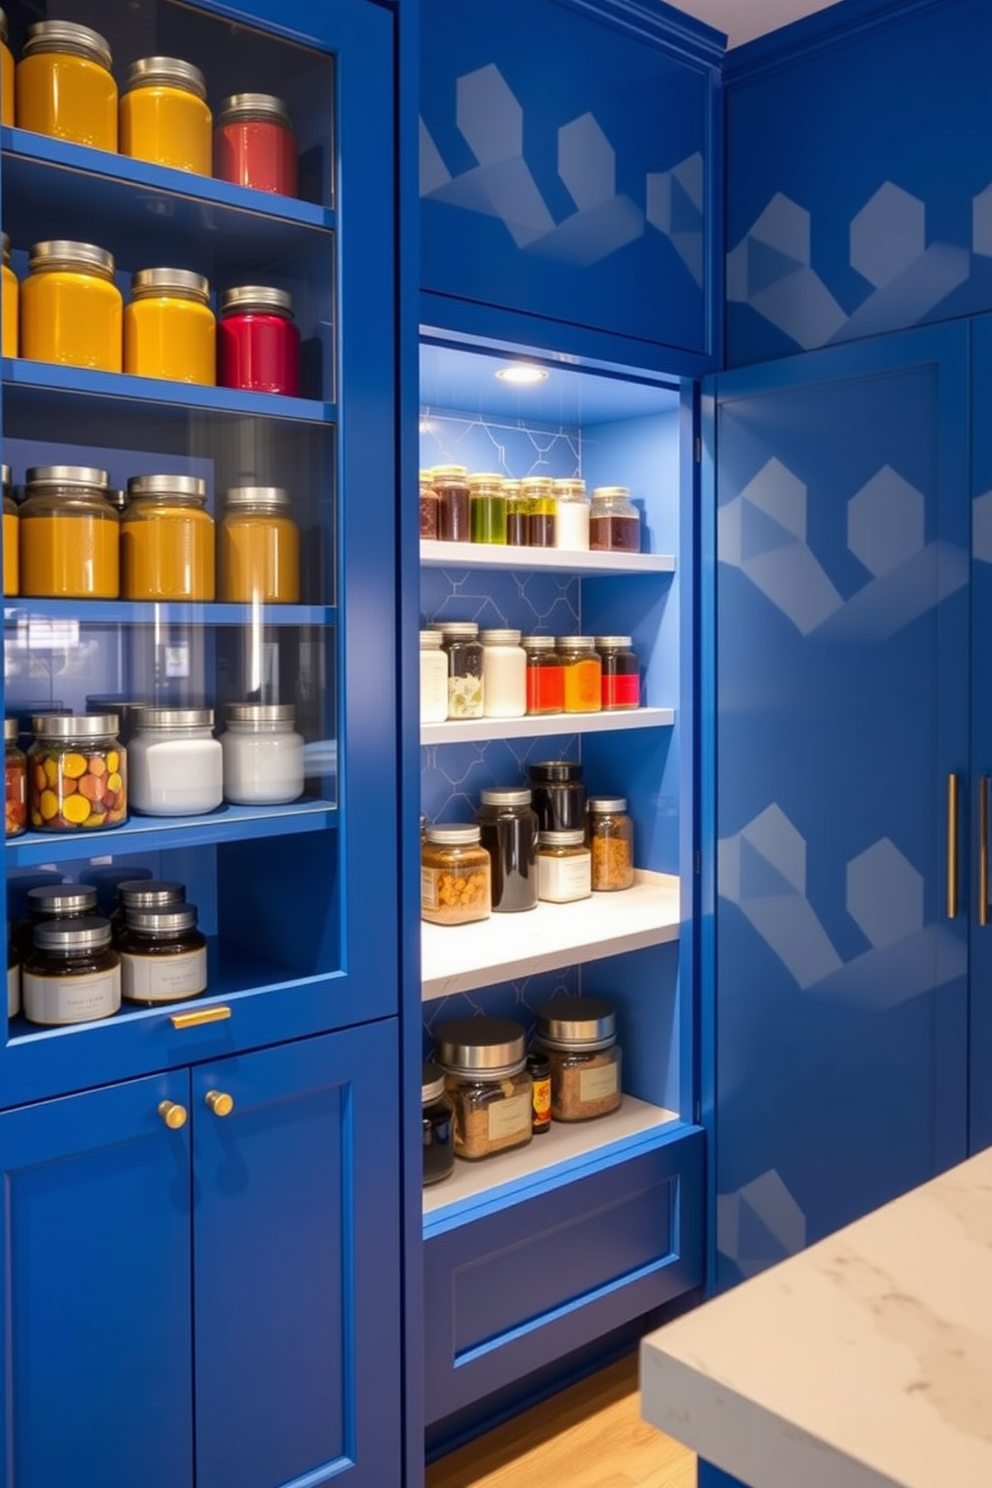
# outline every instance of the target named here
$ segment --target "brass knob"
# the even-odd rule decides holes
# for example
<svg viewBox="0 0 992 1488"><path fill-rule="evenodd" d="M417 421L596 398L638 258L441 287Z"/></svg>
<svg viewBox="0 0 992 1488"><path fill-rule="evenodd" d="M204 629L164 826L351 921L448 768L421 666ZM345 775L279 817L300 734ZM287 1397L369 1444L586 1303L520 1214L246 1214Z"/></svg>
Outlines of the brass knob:
<svg viewBox="0 0 992 1488"><path fill-rule="evenodd" d="M216 1117L227 1117L234 1108L234 1101L232 1095L212 1089L206 1093L204 1099L207 1106Z"/></svg>
<svg viewBox="0 0 992 1488"><path fill-rule="evenodd" d="M160 1102L157 1109L160 1117L170 1130L180 1130L186 1123L188 1115L186 1108L181 1104L165 1099Z"/></svg>

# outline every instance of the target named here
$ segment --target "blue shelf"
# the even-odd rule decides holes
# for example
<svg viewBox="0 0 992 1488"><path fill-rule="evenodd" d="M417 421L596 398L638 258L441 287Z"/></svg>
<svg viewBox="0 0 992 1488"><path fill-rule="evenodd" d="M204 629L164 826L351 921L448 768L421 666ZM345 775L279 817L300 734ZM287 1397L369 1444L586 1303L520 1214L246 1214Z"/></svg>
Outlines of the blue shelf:
<svg viewBox="0 0 992 1488"><path fill-rule="evenodd" d="M6 843L7 869L84 859L107 854L122 855L190 846L208 845L238 840L317 832L336 826L338 814L334 805L324 800L305 799L288 805L251 807L226 805L207 815L184 817L133 817L122 827L102 830L44 834L31 831Z"/></svg>
<svg viewBox="0 0 992 1488"><path fill-rule="evenodd" d="M248 627L259 623L264 626L327 626L337 622L337 607L299 604L264 605L259 609L247 604L215 603L144 602L121 600L80 600L28 598L4 601L3 614L5 624L77 621L81 624L187 624Z"/></svg>

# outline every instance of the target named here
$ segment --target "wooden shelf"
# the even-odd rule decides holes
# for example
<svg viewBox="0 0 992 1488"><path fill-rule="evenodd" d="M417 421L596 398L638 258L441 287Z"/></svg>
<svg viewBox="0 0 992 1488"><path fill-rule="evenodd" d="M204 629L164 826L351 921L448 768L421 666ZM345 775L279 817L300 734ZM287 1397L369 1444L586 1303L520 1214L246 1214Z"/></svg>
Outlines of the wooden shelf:
<svg viewBox="0 0 992 1488"><path fill-rule="evenodd" d="M638 871L633 889L596 895L565 905L541 904L530 912L492 915L488 920L460 926L440 926L422 922L422 999L426 1002L500 982L677 940L680 928L680 896L678 876Z"/></svg>
<svg viewBox="0 0 992 1488"><path fill-rule="evenodd" d="M675 572L676 562L674 555L645 553L633 554L546 549L473 543L457 543L422 540L420 544L420 562L428 567L512 570L554 570L582 576L633 574L669 574Z"/></svg>
<svg viewBox="0 0 992 1488"><path fill-rule="evenodd" d="M518 719L501 719L489 718L457 720L421 726L421 745L485 742L495 740L568 735L669 727L675 723L675 710L667 708L645 708L584 714L576 713L526 716Z"/></svg>

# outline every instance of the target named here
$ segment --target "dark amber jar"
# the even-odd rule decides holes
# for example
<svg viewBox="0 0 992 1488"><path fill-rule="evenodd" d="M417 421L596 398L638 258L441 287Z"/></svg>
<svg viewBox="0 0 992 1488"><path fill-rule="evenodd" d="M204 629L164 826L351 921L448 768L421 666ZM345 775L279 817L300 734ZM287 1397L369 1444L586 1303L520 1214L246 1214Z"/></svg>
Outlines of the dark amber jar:
<svg viewBox="0 0 992 1488"><path fill-rule="evenodd" d="M437 537L442 541L465 542L470 541L470 500L467 467L455 465L433 467L432 476L432 485L439 498L438 529Z"/></svg>
<svg viewBox="0 0 992 1488"><path fill-rule="evenodd" d="M640 704L640 670L637 656L632 650L632 636L596 636L594 641L602 664L601 687L601 701L603 711L637 708Z"/></svg>
<svg viewBox="0 0 992 1488"><path fill-rule="evenodd" d="M532 804L537 815L540 831L567 831L585 828L586 789L582 781L582 766L578 761L554 760L533 763L528 769L532 795Z"/></svg>
<svg viewBox="0 0 992 1488"><path fill-rule="evenodd" d="M453 1109L451 1101L446 1092L444 1071L434 1064L428 1063L423 1066L422 1079L422 1111L423 1185L428 1186L443 1180L453 1172L455 1158L453 1134Z"/></svg>
<svg viewBox="0 0 992 1488"><path fill-rule="evenodd" d="M111 947L111 927L107 920L97 916L85 916L70 920L50 920L35 926L34 947L22 966L22 995L24 1016L31 1022L44 1026L62 1026L99 1020L111 1016L119 1010L121 1001L120 959Z"/></svg>
<svg viewBox="0 0 992 1488"><path fill-rule="evenodd" d="M121 962L122 995L125 1000L147 1006L184 1000L201 994L207 988L207 965L206 938L197 928L197 909L195 905L173 903L126 911L126 924L117 939Z"/></svg>

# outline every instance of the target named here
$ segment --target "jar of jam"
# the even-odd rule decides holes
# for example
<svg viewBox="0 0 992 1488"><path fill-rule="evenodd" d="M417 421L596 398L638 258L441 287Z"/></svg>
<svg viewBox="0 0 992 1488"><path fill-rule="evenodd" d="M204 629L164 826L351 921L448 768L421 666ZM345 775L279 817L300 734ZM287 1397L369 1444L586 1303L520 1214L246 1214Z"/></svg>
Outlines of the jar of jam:
<svg viewBox="0 0 992 1488"><path fill-rule="evenodd" d="M480 473L468 476L470 512L470 538L472 542L496 545L506 545L506 502L501 475Z"/></svg>
<svg viewBox="0 0 992 1488"><path fill-rule="evenodd" d="M522 484L522 493L527 505L528 545L535 548L553 548L556 544L556 515L557 505L554 492L554 479L546 477L527 477Z"/></svg>
<svg viewBox="0 0 992 1488"><path fill-rule="evenodd" d="M12 924L8 922L7 961L8 965L7 978L7 1004L8 1018L13 1018L19 1013L21 1003L20 980L21 982L20 955L15 943Z"/></svg>
<svg viewBox="0 0 992 1488"><path fill-rule="evenodd" d="M449 719L480 718L484 716L483 648L478 638L478 625L474 622L442 622L436 627L441 631L448 664L448 704L447 715Z"/></svg>
<svg viewBox="0 0 992 1488"><path fill-rule="evenodd" d="M226 490L223 499L224 511L218 534L218 599L235 603L297 603L300 598L300 538L298 526L290 514L291 500L287 489L268 486L240 486Z"/></svg>
<svg viewBox="0 0 992 1488"><path fill-rule="evenodd" d="M538 820L531 803L531 791L527 788L484 788L481 792L481 805L476 817L481 831L481 842L491 858L492 912L510 913L535 909L538 899L537 848Z"/></svg>
<svg viewBox="0 0 992 1488"><path fill-rule="evenodd" d="M25 831L27 826L27 759L18 742L19 725L16 718L4 718L5 755L5 787L6 797L5 834L7 838L19 835Z"/></svg>
<svg viewBox="0 0 992 1488"><path fill-rule="evenodd" d="M0 125L13 127L15 120L15 66L12 54L8 45L8 23L4 11L0 8Z"/></svg>
<svg viewBox="0 0 992 1488"><path fill-rule="evenodd" d="M204 276L187 270L168 268L139 270L132 278L130 302L124 312L124 372L134 375L211 386L216 383L216 323L209 301L209 282Z"/></svg>
<svg viewBox="0 0 992 1488"><path fill-rule="evenodd" d="M125 92L120 101L120 153L167 167L209 176L212 168L212 115L207 103L206 83L202 72L190 63L176 58L155 56L134 61L129 67Z"/></svg>
<svg viewBox="0 0 992 1488"><path fill-rule="evenodd" d="M486 629L479 634L483 649L483 676L484 716L492 718L520 718L526 714L527 688L526 684L527 656L521 645L521 632L515 629Z"/></svg>
<svg viewBox="0 0 992 1488"><path fill-rule="evenodd" d="M601 712L602 672L601 662L592 637L578 636L568 636L557 639L557 649L563 668L564 692L564 712L569 713Z"/></svg>
<svg viewBox="0 0 992 1488"><path fill-rule="evenodd" d="M523 493L523 485L521 481L511 479L503 481L503 490L506 506L506 545L527 546L529 541L528 503Z"/></svg>
<svg viewBox="0 0 992 1488"><path fill-rule="evenodd" d="M92 244L65 240L53 240L35 243L29 250L29 272L20 289L20 353L23 358L120 374L123 364L123 298L115 282L115 265L112 253Z"/></svg>
<svg viewBox="0 0 992 1488"><path fill-rule="evenodd" d="M443 541L466 542L470 541L470 499L467 468L459 465L435 466L432 473L432 484L438 495L439 502L438 525L438 538Z"/></svg>
<svg viewBox="0 0 992 1488"><path fill-rule="evenodd" d="M20 128L114 153L118 147L118 91L112 72L111 48L103 36L87 26L64 20L47 20L30 25L16 71L16 121Z"/></svg>
<svg viewBox="0 0 992 1488"><path fill-rule="evenodd" d="M3 592L5 596L16 596L19 592L19 509L12 496L10 467L4 463L2 470L3 525L2 532L3 556Z"/></svg>
<svg viewBox="0 0 992 1488"><path fill-rule="evenodd" d="M435 1032L436 1061L445 1072L446 1089L453 1102L455 1152L457 1157L474 1161L529 1143L533 1132L532 1080L527 1067L524 1029L513 1020L487 1017L472 1017L440 1023Z"/></svg>
<svg viewBox="0 0 992 1488"><path fill-rule="evenodd" d="M602 665L601 688L601 702L603 711L630 709L640 707L640 670L637 656L632 648L632 636L596 636L595 645Z"/></svg>
<svg viewBox="0 0 992 1488"><path fill-rule="evenodd" d="M593 797L588 802L587 834L592 856L592 889L596 892L608 892L632 888L635 880L634 861L633 824L627 812L627 799L620 797Z"/></svg>
<svg viewBox="0 0 992 1488"><path fill-rule="evenodd" d="M443 637L439 629L420 630L420 720L422 724L446 721L448 714L448 658L442 649Z"/></svg>
<svg viewBox="0 0 992 1488"><path fill-rule="evenodd" d="M276 288L250 285L227 289L221 296L219 324L217 330L217 373L219 385L227 388L296 396L300 394L300 333L294 321L292 298L288 292Z"/></svg>
<svg viewBox="0 0 992 1488"><path fill-rule="evenodd" d="M119 595L119 521L105 494L109 486L108 472L94 468L69 466L45 466L26 470L27 497L19 509L20 587L22 594L39 597L116 599Z"/></svg>
<svg viewBox="0 0 992 1488"><path fill-rule="evenodd" d="M178 881L156 880L148 878L128 878L117 881L113 911L109 916L115 940L119 939L126 925L128 913L180 905L185 903L185 885Z"/></svg>
<svg viewBox="0 0 992 1488"><path fill-rule="evenodd" d="M84 715L42 714L33 716L34 741L28 753L28 801L31 826L40 831L62 832L116 827L126 821L128 808L126 754L116 735L118 720L115 714L88 714Z"/></svg>
<svg viewBox="0 0 992 1488"><path fill-rule="evenodd" d="M543 1052L533 1049L527 1054L527 1068L532 1080L532 1129L533 1135L545 1134L551 1127L551 1063Z"/></svg>
<svg viewBox="0 0 992 1488"><path fill-rule="evenodd" d="M437 540L439 535L440 497L433 484L433 471L420 471L419 486L419 535L422 540Z"/></svg>
<svg viewBox="0 0 992 1488"><path fill-rule="evenodd" d="M220 105L214 137L214 175L219 179L257 190L293 197L298 194L297 146L288 105L278 97L263 93L240 93L225 98Z"/></svg>
<svg viewBox="0 0 992 1488"><path fill-rule="evenodd" d="M421 910L423 920L440 925L457 925L488 918L491 912L491 874L490 855L480 844L481 834L478 826L429 826L422 849Z"/></svg>
<svg viewBox="0 0 992 1488"><path fill-rule="evenodd" d="M526 656L526 713L539 715L564 712L564 673L561 660L557 652L555 638L551 636L534 636L523 638L521 643Z"/></svg>
<svg viewBox="0 0 992 1488"><path fill-rule="evenodd" d="M553 999L535 1008L535 1048L545 1053L551 1064L552 1114L553 1120L567 1122L593 1119L615 1112L622 1103L621 1078L621 1051L617 1044L615 1010L606 999L591 997Z"/></svg>
<svg viewBox="0 0 992 1488"><path fill-rule="evenodd" d="M640 514L629 498L630 494L627 488L617 486L597 488L593 491L590 518L590 535L589 546L591 551L613 551L631 553L639 553L641 549L641 523Z"/></svg>
<svg viewBox="0 0 992 1488"><path fill-rule="evenodd" d="M9 235L4 231L0 237L2 241L2 301L0 305L2 312L2 326L0 330L2 357L17 357L19 346L19 288L18 281L11 266L11 249Z"/></svg>
<svg viewBox="0 0 992 1488"><path fill-rule="evenodd" d="M237 703L226 707L226 728L222 735L224 797L227 801L241 805L284 804L297 800L303 793L305 781L304 738L295 728L296 709L293 704Z"/></svg>
<svg viewBox="0 0 992 1488"><path fill-rule="evenodd" d="M583 830L577 829L563 832L548 831L539 833L538 850L538 891L541 901L553 903L566 903L591 897L591 853Z"/></svg>
<svg viewBox="0 0 992 1488"><path fill-rule="evenodd" d="M121 1007L121 979L119 958L111 946L111 928L107 919L96 916L85 916L70 920L49 920L35 927L33 948L22 965L22 995L24 1015L30 1022L45 1026L61 1026L93 1021L113 1016Z"/></svg>
<svg viewBox="0 0 992 1488"><path fill-rule="evenodd" d="M556 508L555 546L561 550L586 551L589 547L590 502L586 492L585 480L580 479L557 479L553 482Z"/></svg>
<svg viewBox="0 0 992 1488"><path fill-rule="evenodd" d="M121 989L124 1000L150 1007L201 995L207 988L207 941L197 927L197 906L184 903L126 909L124 926L118 937L117 945L121 966Z"/></svg>
<svg viewBox="0 0 992 1488"><path fill-rule="evenodd" d="M206 512L206 481L196 476L156 475L135 476L128 481L126 510L120 523L121 591L124 598L134 600L210 601L214 599L215 535L213 518Z"/></svg>
<svg viewBox="0 0 992 1488"><path fill-rule="evenodd" d="M582 767L579 762L564 760L535 762L528 767L529 780L532 791L532 803L537 814L540 831L585 830L586 791L582 779Z"/></svg>
<svg viewBox="0 0 992 1488"><path fill-rule="evenodd" d="M445 1072L434 1063L425 1063L422 1072L422 1131L423 1153L423 1186L429 1186L449 1177L454 1167L455 1155L453 1137L453 1107L445 1088Z"/></svg>

